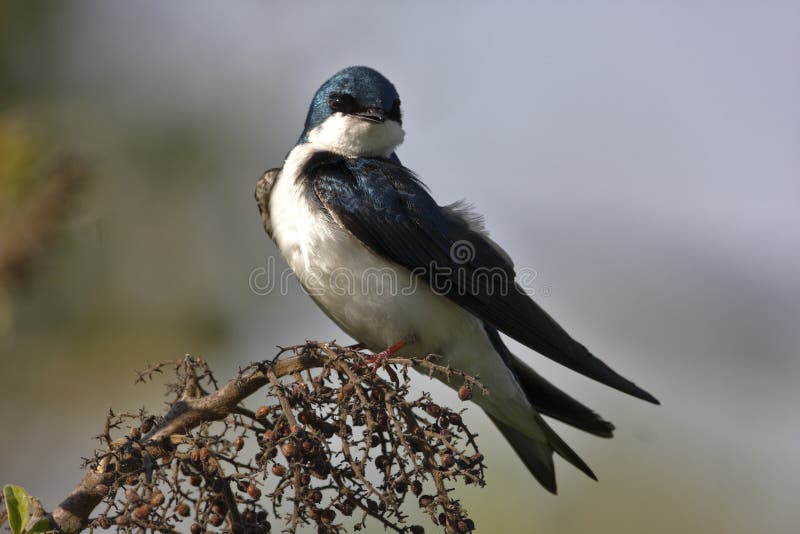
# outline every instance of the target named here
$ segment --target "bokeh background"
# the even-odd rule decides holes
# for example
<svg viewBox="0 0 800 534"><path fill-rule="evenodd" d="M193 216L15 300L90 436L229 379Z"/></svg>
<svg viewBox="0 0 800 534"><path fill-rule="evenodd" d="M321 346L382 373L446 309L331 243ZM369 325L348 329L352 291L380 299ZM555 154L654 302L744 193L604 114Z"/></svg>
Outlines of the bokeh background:
<svg viewBox="0 0 800 534"><path fill-rule="evenodd" d="M286 265L263 233L251 192L262 170L280 164L300 132L308 103L318 85L339 68L353 64L373 65L394 81L403 99L407 137L399 156L427 182L441 204L467 197L486 215L490 231L520 265L537 270L533 293L564 325L616 369L656 394L664 405L650 406L597 385L515 345L528 362L618 425L615 439L605 441L556 425L599 474L598 484L559 461L559 497L541 490L483 415L469 410L489 460L488 487L463 491L463 502L482 532L585 533L791 533L800 531L798 440L800 436L800 98L800 6L795 2L629 2L482 4L455 3L323 3L106 1L0 1L0 145L6 215L23 202L27 185L16 173L42 173L64 154L80 156L91 177L70 195L71 211L55 221L21 276L8 277L0 291L0 480L21 484L51 507L73 486L109 407L162 409L160 386L133 386L134 369L188 352L206 357L223 378L232 376L241 364L274 355L274 347L313 339L346 339L292 282L288 292L263 295L250 289L251 273L276 258L279 272ZM422 377L417 386L454 403L452 393ZM8 225L0 235L0 249L24 234Z"/></svg>

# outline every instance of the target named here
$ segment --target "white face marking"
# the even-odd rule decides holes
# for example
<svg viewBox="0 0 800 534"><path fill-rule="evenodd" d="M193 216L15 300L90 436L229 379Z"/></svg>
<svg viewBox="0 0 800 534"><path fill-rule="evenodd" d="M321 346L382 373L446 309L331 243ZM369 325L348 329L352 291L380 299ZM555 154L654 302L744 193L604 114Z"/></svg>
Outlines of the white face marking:
<svg viewBox="0 0 800 534"><path fill-rule="evenodd" d="M347 157L364 157L389 156L403 141L405 134L399 123L392 120L387 120L382 123L375 123L336 111L322 123L311 131L308 137L309 143L321 149L337 153Z"/></svg>

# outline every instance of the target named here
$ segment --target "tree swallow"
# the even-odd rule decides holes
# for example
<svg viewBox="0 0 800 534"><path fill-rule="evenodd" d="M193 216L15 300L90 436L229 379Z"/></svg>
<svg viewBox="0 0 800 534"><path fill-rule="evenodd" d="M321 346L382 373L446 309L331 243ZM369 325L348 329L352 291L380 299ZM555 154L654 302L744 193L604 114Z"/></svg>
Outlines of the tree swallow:
<svg viewBox="0 0 800 534"><path fill-rule="evenodd" d="M503 333L545 356L577 372L635 397L658 404L653 396L612 370L572 337L519 287L511 258L488 236L481 219L462 203L439 206L415 174L402 165L395 152L404 139L400 98L392 83L372 68L359 66L342 69L322 85L312 99L302 134L281 168L265 172L255 191L266 229L307 292L338 327L381 357L396 353L409 356L441 355L455 367L479 377L490 393L473 397L502 433L536 479L551 492L556 493L553 451L595 480L590 467L555 433L542 416L548 416L600 437L612 437L613 425L536 373L507 349L499 333Z"/></svg>

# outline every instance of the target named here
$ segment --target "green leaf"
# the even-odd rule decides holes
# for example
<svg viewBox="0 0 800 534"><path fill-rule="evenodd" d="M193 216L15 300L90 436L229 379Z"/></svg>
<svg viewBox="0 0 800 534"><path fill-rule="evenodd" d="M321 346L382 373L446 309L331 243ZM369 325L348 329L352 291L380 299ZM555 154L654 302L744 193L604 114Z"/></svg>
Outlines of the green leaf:
<svg viewBox="0 0 800 534"><path fill-rule="evenodd" d="M18 486L10 485L6 485L3 490L8 516L9 524L13 534L22 534L24 527L28 521L29 511L29 505L28 496L24 489Z"/></svg>
<svg viewBox="0 0 800 534"><path fill-rule="evenodd" d="M52 531L49 521L45 518L42 518L35 523L25 534L35 534L44 533Z"/></svg>

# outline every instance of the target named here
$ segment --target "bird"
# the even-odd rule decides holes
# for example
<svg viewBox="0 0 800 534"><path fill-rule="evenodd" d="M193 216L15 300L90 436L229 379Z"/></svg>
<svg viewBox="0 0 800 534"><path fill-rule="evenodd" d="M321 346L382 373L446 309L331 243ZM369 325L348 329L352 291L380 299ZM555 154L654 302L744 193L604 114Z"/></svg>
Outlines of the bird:
<svg viewBox="0 0 800 534"><path fill-rule="evenodd" d="M506 347L501 333L570 369L606 385L650 403L660 404L654 396L617 373L571 336L519 286L511 257L489 236L482 218L464 201L439 206L419 177L402 164L395 150L404 141L401 102L394 85L378 71L361 65L344 68L324 82L313 96L300 137L279 168L268 169L257 183L256 196L264 227L308 294L335 324L378 358L435 354L445 358L450 365L477 377L488 389L488 395L474 395L472 400L485 412L533 476L548 492L557 493L553 454L557 454L594 480L598 479L588 465L546 422L547 416L604 439L612 437L615 426L541 376Z"/></svg>

